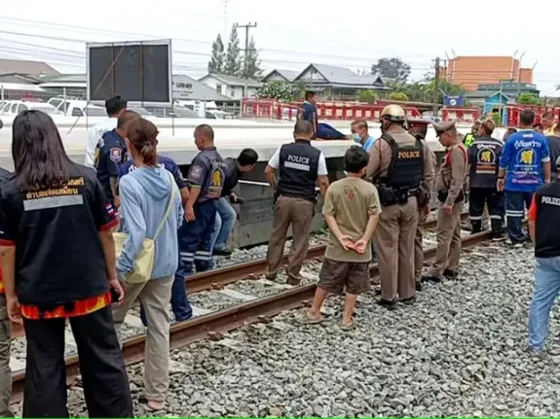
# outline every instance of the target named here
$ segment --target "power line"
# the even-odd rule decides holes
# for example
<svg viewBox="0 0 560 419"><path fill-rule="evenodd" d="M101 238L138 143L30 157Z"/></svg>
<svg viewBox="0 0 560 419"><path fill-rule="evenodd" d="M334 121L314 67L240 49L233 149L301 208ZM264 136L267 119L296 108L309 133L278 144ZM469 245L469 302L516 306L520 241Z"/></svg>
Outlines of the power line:
<svg viewBox="0 0 560 419"><path fill-rule="evenodd" d="M257 23L252 23L250 22L244 25L240 25L236 22L235 26L237 29L241 28L245 28L245 37L244 60L244 96L248 98L248 76L249 78L248 69L249 47L249 33L250 29L257 27Z"/></svg>

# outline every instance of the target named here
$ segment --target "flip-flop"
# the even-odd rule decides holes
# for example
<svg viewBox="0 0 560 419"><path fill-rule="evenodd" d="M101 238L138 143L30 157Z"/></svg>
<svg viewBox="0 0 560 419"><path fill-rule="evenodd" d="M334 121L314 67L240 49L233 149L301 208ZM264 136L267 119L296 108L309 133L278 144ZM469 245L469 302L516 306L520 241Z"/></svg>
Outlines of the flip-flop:
<svg viewBox="0 0 560 419"><path fill-rule="evenodd" d="M324 316L322 316L322 315L316 318L310 318L307 312L304 315L303 319L303 323L306 324L310 325L319 324L325 321L326 320Z"/></svg>
<svg viewBox="0 0 560 419"><path fill-rule="evenodd" d="M345 325L341 324L340 326L341 330L345 331L349 331L357 327L357 322L353 317L349 325Z"/></svg>

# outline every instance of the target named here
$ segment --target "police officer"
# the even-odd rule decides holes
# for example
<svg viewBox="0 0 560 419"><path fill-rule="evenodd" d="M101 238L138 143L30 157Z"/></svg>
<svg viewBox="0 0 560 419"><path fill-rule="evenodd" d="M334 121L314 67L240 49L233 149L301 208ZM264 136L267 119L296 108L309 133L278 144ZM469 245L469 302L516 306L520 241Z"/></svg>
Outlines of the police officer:
<svg viewBox="0 0 560 419"><path fill-rule="evenodd" d="M471 132L465 135L462 141L465 147L468 148L470 147L477 137L480 126L480 121L476 121L472 126L471 128Z"/></svg>
<svg viewBox="0 0 560 419"><path fill-rule="evenodd" d="M405 130L405 112L399 105L389 105L381 112L381 128L383 135L372 145L366 176L376 184L382 209L374 239L376 247L381 283L381 299L377 301L383 307L394 309L398 297L407 304L414 302L415 296L414 267L414 241L418 219L418 200L423 207L429 200L422 191L427 190L431 171L426 147L418 140Z"/></svg>
<svg viewBox="0 0 560 419"><path fill-rule="evenodd" d="M312 139L315 139L317 137L318 129L318 115L316 103L316 93L312 91L305 91L305 98L300 116L300 119L307 121L312 125L313 129L313 134Z"/></svg>
<svg viewBox="0 0 560 419"><path fill-rule="evenodd" d="M473 234L482 231L482 221L485 205L487 205L491 224L493 238L497 239L502 237L503 233L504 204L503 193L497 191L496 186L499 162L503 146L502 142L491 137L496 125L493 120L489 119L480 124L479 135L468 150L469 164L469 181L470 185L469 200L469 213Z"/></svg>
<svg viewBox="0 0 560 419"><path fill-rule="evenodd" d="M460 217L464 203L464 186L468 170L468 157L466 148L458 138L454 121L433 124L440 142L446 149L446 153L436 177L436 187L439 204L437 226L437 249L435 261L428 274L421 279L424 281L441 282L443 276L453 279L458 277L458 268L461 250L461 234Z"/></svg>
<svg viewBox="0 0 560 419"><path fill-rule="evenodd" d="M418 207L418 222L414 245L414 276L417 292L422 289L421 281L424 258L423 241L424 225L427 219L431 209L431 194L434 188L435 170L437 163L435 153L430 149L425 140L427 132L429 121L419 118L407 118L407 122L409 129L409 133L422 142L422 145L427 149L429 157L425 163L430 165L430 173L428 177L429 181L425 181L422 187L426 196L426 204L422 206L420 201Z"/></svg>
<svg viewBox="0 0 560 419"><path fill-rule="evenodd" d="M127 133L127 129L130 122L136 119L141 118L139 114L133 111L127 110L121 114L118 119L116 128L103 134L102 138L98 144L95 155L94 166L97 171L97 177L101 184L109 201L116 207L120 207L120 202L117 191L119 175L119 166L127 160L127 150L125 140Z"/></svg>
<svg viewBox="0 0 560 419"><path fill-rule="evenodd" d="M183 284L184 276L194 274L194 267L198 273L212 268L211 238L214 226L216 214L216 202L221 197L225 176L225 164L223 159L217 151L214 142L214 132L211 126L203 124L196 127L194 132L195 144L200 151L192 161L187 180L190 190L190 194L185 209L185 221L178 232L180 257L178 269L175 276L175 282L179 281Z"/></svg>
<svg viewBox="0 0 560 419"><path fill-rule="evenodd" d="M316 194L315 185L319 184L321 195L325 196L328 185L328 173L324 154L318 149L312 146L310 142L314 133L312 123L299 119L294 126L294 143L281 145L270 160L265 170L266 177L275 194L276 200L274 207L273 229L269 242L267 255L268 265L267 279L275 279L282 265L284 249L288 228L292 227L293 240L289 256L287 270L288 279L287 283L291 285L298 285L301 281L300 271L308 249L312 220L315 212Z"/></svg>

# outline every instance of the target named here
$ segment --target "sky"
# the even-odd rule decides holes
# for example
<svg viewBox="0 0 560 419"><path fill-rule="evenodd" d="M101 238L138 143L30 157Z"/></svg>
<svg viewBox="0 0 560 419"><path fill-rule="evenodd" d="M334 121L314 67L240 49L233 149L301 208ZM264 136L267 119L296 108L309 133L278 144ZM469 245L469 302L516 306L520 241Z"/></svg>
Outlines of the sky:
<svg viewBox="0 0 560 419"><path fill-rule="evenodd" d="M346 0L339 2L288 0L275 1L253 0L169 0L124 2L101 0L80 2L63 0L27 0L23 1L3 1L0 10L0 57L46 61L63 73L85 73L85 42L116 42L129 40L172 39L174 73L199 78L205 75L213 41L220 32L227 40L232 24L258 23L250 33L254 36L265 73L273 69L302 70L309 63L337 65L357 70L368 70L379 58L397 56L412 66L412 79L421 79L424 74L433 70L433 59L465 55L523 55L522 67L535 67L534 80L543 95L556 96L555 86L560 84L560 54L556 54L552 43L558 38L557 25L537 23L560 14L560 2L535 0L527 18L530 23L526 29L519 8L504 0L487 1L474 0L464 3L435 0L427 2L404 0L392 3L367 0ZM244 33L240 32L241 48L244 41Z"/></svg>

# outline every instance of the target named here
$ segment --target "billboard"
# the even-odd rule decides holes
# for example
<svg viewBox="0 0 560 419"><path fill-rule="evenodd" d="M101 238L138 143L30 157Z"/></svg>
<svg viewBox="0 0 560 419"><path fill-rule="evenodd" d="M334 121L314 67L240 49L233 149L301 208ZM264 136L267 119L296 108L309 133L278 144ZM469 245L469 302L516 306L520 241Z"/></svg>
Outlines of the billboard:
<svg viewBox="0 0 560 419"><path fill-rule="evenodd" d="M444 106L447 107L463 107L464 105L464 96L447 96L447 94L444 98Z"/></svg>
<svg viewBox="0 0 560 419"><path fill-rule="evenodd" d="M93 103L103 103L106 99L119 94L132 105L166 105L171 106L173 101L172 92L172 79L171 40L158 40L156 41L135 41L115 43L90 43L86 44L87 88L87 99Z"/></svg>

